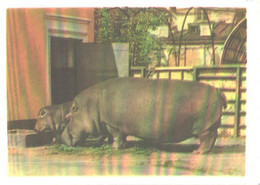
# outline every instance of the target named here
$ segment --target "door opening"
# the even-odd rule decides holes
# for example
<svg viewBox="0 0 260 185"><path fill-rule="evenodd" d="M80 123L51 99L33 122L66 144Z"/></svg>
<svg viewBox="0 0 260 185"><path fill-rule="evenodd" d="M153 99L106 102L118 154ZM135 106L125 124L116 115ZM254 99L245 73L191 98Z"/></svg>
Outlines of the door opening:
<svg viewBox="0 0 260 185"><path fill-rule="evenodd" d="M51 37L51 92L52 104L58 104L69 101L73 100L73 98L76 94L76 88L77 90L76 83L76 61L75 63L76 57L76 45L81 42L81 40L68 38Z"/></svg>

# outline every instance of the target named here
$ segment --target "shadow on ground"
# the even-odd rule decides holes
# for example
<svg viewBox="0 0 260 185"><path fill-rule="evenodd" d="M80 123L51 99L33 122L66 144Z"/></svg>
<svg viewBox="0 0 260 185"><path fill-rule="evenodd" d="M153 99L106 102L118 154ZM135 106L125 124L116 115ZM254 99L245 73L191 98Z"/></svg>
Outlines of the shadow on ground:
<svg viewBox="0 0 260 185"><path fill-rule="evenodd" d="M128 141L127 144L127 148L137 147L144 148L152 148L165 151L167 152L186 153L190 153L198 148L200 146L197 144L164 144L158 145L160 144L155 144L149 143L141 140L139 141ZM245 146L243 143L239 144L235 143L236 144L231 144L229 143L227 144L224 142L220 143L217 143L213 148L211 152L212 153L217 153L215 154L222 153L244 153L245 151Z"/></svg>

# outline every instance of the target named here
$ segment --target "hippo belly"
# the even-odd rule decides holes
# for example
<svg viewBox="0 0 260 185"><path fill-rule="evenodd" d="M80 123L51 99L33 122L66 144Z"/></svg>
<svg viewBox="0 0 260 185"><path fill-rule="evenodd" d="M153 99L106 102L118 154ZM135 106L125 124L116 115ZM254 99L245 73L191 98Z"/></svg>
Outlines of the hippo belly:
<svg viewBox="0 0 260 185"><path fill-rule="evenodd" d="M221 117L222 106L221 97L216 89L208 85L191 82L174 81L166 80L145 80L129 79L129 81L122 83L124 85L116 84L114 88L107 88L103 96L103 100L100 107L101 120L112 127L117 129L125 135L131 135L161 143L168 142L179 142L193 136L197 136L202 132L212 127Z"/></svg>

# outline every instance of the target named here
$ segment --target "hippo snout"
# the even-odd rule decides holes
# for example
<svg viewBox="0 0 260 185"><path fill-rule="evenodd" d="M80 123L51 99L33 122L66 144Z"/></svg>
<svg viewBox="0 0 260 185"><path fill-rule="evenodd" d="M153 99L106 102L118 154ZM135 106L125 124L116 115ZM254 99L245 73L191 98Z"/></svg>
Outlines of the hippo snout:
<svg viewBox="0 0 260 185"><path fill-rule="evenodd" d="M36 132L40 133L44 131L45 129L45 127L40 124L36 122L34 129Z"/></svg>

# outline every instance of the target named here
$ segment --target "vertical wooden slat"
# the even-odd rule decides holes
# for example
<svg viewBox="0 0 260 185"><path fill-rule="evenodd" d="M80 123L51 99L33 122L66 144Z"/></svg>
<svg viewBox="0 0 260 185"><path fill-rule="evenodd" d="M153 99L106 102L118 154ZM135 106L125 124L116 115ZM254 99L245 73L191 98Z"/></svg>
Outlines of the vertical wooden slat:
<svg viewBox="0 0 260 185"><path fill-rule="evenodd" d="M193 81L197 81L197 68L195 66L193 69Z"/></svg>
<svg viewBox="0 0 260 185"><path fill-rule="evenodd" d="M168 79L171 79L171 70L169 70L168 75Z"/></svg>
<svg viewBox="0 0 260 185"><path fill-rule="evenodd" d="M235 107L235 118L234 133L234 137L238 137L240 133L239 131L240 117L240 92L241 94L240 90L242 89L240 89L241 79L241 69L238 65L236 73L236 97L235 102L236 100Z"/></svg>
<svg viewBox="0 0 260 185"><path fill-rule="evenodd" d="M147 68L144 67L142 68L141 69L141 77L144 78L145 78L145 69Z"/></svg>
<svg viewBox="0 0 260 185"><path fill-rule="evenodd" d="M157 79L159 79L160 72L158 70L157 73Z"/></svg>
<svg viewBox="0 0 260 185"><path fill-rule="evenodd" d="M184 66L186 66L186 51L187 49L185 44L184 53Z"/></svg>
<svg viewBox="0 0 260 185"><path fill-rule="evenodd" d="M183 82L184 78L184 70L181 70L181 79Z"/></svg>
<svg viewBox="0 0 260 185"><path fill-rule="evenodd" d="M204 47L203 50L204 48L203 53L204 51L203 55L204 61L203 60L205 66L206 64L206 45L204 43Z"/></svg>

